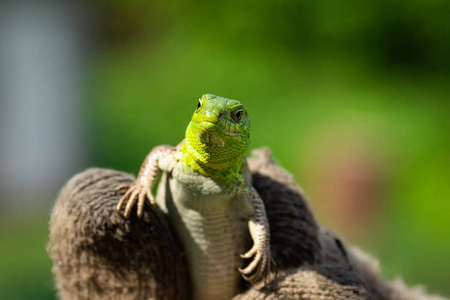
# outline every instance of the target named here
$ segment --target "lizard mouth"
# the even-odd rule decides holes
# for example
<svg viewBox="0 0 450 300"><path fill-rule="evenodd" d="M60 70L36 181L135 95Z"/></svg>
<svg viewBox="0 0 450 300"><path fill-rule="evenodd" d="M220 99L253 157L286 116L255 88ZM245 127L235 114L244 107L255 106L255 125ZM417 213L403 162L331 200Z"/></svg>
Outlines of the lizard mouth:
<svg viewBox="0 0 450 300"><path fill-rule="evenodd" d="M202 143L207 144L213 144L219 147L224 147L227 139L231 137L235 137L241 135L241 133L228 131L221 126L216 123L211 122L207 121L203 121L198 123L199 129L197 133L197 137Z"/></svg>
<svg viewBox="0 0 450 300"><path fill-rule="evenodd" d="M231 126L227 126L230 128L225 128L217 123L212 122L208 121L202 121L198 123L201 128L205 131L210 132L218 132L224 134L233 136L240 135L241 135L241 133L230 130L231 128L235 128Z"/></svg>

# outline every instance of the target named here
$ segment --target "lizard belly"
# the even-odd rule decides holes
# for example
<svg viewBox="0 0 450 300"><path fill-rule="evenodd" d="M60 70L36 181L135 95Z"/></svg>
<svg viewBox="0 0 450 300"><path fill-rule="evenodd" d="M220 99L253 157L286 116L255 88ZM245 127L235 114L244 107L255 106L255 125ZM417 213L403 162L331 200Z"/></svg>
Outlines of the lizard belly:
<svg viewBox="0 0 450 300"><path fill-rule="evenodd" d="M248 218L237 209L235 193L209 178L185 174L181 176L174 171L173 177L166 174L164 201L165 209L173 226L185 249L193 287L193 299L229 299L239 292L240 274L237 267L242 267L243 260L239 256L245 252L245 242L249 235L247 225Z"/></svg>

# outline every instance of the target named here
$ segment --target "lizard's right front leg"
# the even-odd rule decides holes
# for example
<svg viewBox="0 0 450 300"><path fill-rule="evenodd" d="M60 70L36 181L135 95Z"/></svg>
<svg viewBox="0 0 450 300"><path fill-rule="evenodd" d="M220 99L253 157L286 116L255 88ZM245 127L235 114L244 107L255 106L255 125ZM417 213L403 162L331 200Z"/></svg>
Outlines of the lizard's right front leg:
<svg viewBox="0 0 450 300"><path fill-rule="evenodd" d="M162 171L172 171L174 165L177 160L175 153L177 152L176 148L166 145L156 147L148 154L141 167L137 178L131 185L122 185L117 188L116 192L123 190L127 190L118 203L116 209L119 213L125 202L127 202L123 215L126 219L130 216L133 206L137 203L137 216L141 218L146 197L151 205L156 205L154 198L152 194L152 189Z"/></svg>

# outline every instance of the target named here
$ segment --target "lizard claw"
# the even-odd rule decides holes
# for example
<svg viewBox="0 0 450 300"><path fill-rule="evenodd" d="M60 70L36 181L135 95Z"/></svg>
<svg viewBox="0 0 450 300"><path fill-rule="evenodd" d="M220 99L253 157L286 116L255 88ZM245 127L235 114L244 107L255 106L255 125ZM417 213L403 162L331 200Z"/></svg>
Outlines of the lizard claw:
<svg viewBox="0 0 450 300"><path fill-rule="evenodd" d="M242 257L240 258L245 258L247 259L251 257L256 253L258 249L257 249L256 245L253 245L253 246L249 251L245 253L240 255Z"/></svg>
<svg viewBox="0 0 450 300"><path fill-rule="evenodd" d="M115 192L116 194L121 191L124 190L128 190L130 186L129 184L124 184L126 185L121 185L116 188Z"/></svg>
<svg viewBox="0 0 450 300"><path fill-rule="evenodd" d="M254 257L248 266L243 269L239 268L240 273L244 279L252 283L255 283L263 278L264 278L266 284L270 271L270 266L272 262L271 252L269 246L264 248L254 245L249 251L241 255L242 258L247 258Z"/></svg>
<svg viewBox="0 0 450 300"><path fill-rule="evenodd" d="M127 190L125 194L121 197L115 209L120 213L121 209L125 202L127 202L123 214L124 217L127 218L130 216L133 206L137 203L137 216L140 217L142 216L145 200L147 198L151 205L155 206L156 204L150 188L142 185L136 182L132 183L134 184L128 185L121 185L116 189L116 193L122 190Z"/></svg>

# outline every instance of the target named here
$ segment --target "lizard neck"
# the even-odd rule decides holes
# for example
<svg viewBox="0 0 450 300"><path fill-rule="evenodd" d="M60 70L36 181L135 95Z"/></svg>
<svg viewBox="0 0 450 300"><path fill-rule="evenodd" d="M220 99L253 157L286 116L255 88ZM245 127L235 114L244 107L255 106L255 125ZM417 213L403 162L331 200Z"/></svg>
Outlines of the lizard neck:
<svg viewBox="0 0 450 300"><path fill-rule="evenodd" d="M194 171L199 173L204 176L216 178L225 180L229 179L234 178L239 175L242 171L244 167L245 161L244 155L239 155L235 158L225 163L215 164L211 164L203 163L197 160L195 155L191 154L188 148L187 143L184 143L181 149L182 155L182 162L187 166Z"/></svg>

